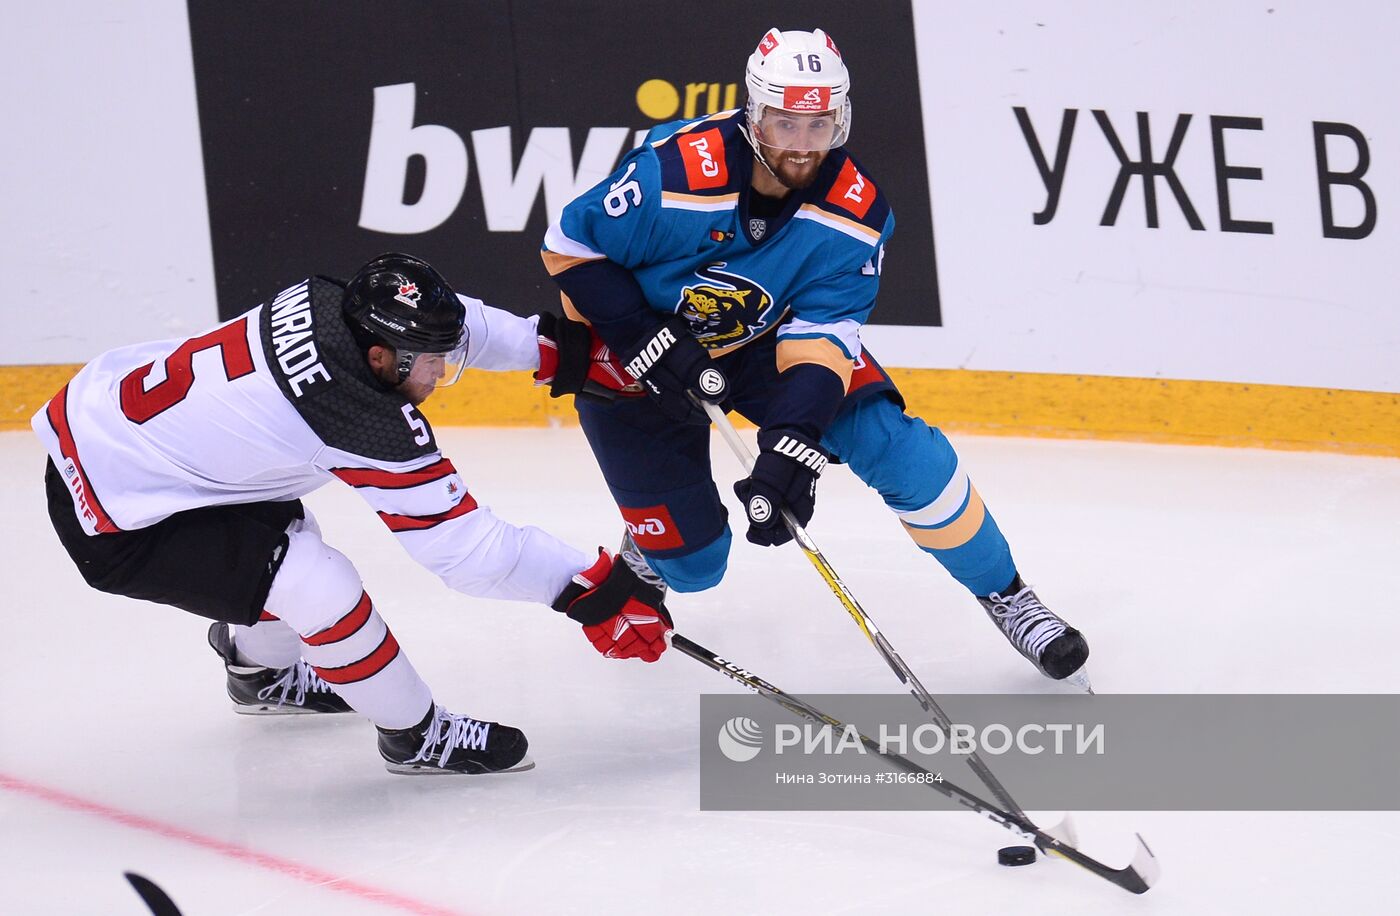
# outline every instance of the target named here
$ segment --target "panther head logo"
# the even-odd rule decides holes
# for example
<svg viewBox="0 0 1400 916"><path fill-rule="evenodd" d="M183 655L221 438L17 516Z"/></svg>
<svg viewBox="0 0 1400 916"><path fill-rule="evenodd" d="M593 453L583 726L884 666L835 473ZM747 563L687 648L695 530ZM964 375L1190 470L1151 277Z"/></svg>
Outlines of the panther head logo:
<svg viewBox="0 0 1400 916"><path fill-rule="evenodd" d="M772 316L773 298L758 282L737 274L724 271L725 262L719 262L695 270L698 281L682 288L676 311L689 322L692 334L706 348L728 347L746 342L765 330Z"/></svg>

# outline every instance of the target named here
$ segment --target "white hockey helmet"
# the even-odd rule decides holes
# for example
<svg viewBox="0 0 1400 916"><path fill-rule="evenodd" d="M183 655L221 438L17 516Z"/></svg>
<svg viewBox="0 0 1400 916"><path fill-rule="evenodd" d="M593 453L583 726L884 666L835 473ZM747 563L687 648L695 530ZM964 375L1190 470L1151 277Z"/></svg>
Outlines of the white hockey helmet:
<svg viewBox="0 0 1400 916"><path fill-rule="evenodd" d="M824 31L780 31L775 28L767 31L747 61L745 79L748 92L747 117L751 140L776 149L817 151L839 147L847 141L851 127L850 81L848 71L834 42Z"/></svg>

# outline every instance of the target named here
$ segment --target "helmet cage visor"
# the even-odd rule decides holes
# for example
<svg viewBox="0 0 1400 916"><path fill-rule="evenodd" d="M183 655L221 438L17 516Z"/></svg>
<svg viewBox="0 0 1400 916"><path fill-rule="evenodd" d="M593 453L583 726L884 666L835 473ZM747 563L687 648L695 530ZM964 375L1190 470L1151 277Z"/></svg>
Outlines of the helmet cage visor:
<svg viewBox="0 0 1400 916"><path fill-rule="evenodd" d="M467 358L467 344L465 337L454 349L444 352L397 350L399 383L411 382L417 387L443 388L455 384L461 377Z"/></svg>
<svg viewBox="0 0 1400 916"><path fill-rule="evenodd" d="M824 152L844 145L849 134L851 111L849 99L844 100L839 108L825 111L792 111L750 99L747 109L749 128L755 141L764 146L778 150L806 152Z"/></svg>

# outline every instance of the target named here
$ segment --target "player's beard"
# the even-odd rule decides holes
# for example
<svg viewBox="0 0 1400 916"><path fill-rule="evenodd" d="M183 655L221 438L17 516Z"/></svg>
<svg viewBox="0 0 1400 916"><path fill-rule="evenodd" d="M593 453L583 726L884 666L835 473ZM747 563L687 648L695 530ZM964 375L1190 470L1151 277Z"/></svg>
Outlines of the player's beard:
<svg viewBox="0 0 1400 916"><path fill-rule="evenodd" d="M821 165L827 155L826 151L816 152L802 152L765 148L764 155L765 161L780 183L792 190L802 190L808 188L815 182Z"/></svg>
<svg viewBox="0 0 1400 916"><path fill-rule="evenodd" d="M413 406L417 407L426 401L435 390L434 386L414 381L407 381L398 385L398 390Z"/></svg>

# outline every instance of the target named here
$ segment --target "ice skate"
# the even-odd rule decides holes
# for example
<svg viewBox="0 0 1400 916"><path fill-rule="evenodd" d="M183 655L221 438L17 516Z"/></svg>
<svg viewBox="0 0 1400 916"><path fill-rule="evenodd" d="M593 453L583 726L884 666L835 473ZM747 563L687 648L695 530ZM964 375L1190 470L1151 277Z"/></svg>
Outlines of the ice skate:
<svg viewBox="0 0 1400 916"><path fill-rule="evenodd" d="M402 730L378 729L378 745L389 772L407 775L476 774L511 772L533 769L535 763L527 756L528 742L523 732L510 726L476 720L467 716L449 713L441 706L436 704L418 725Z"/></svg>
<svg viewBox="0 0 1400 916"><path fill-rule="evenodd" d="M233 701L235 712L248 715L271 715L348 713L355 711L301 658L291 667L276 669L239 662L229 626L218 621L210 627L208 636L211 647L219 654L225 664L228 694Z"/></svg>
<svg viewBox="0 0 1400 916"><path fill-rule="evenodd" d="M989 616L1015 648L1050 679L1069 681L1092 694L1085 667L1089 652L1088 645L1082 634L1044 606L1034 591L1024 583L1018 574L1004 595L996 592L978 599Z"/></svg>

